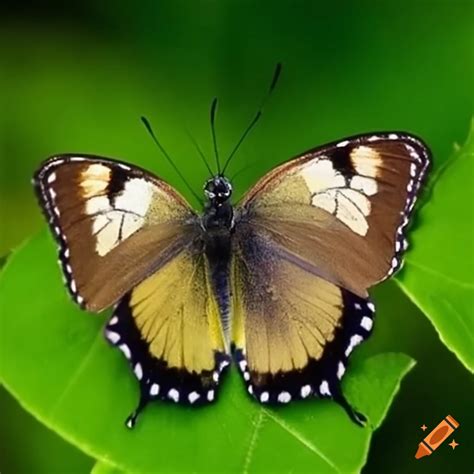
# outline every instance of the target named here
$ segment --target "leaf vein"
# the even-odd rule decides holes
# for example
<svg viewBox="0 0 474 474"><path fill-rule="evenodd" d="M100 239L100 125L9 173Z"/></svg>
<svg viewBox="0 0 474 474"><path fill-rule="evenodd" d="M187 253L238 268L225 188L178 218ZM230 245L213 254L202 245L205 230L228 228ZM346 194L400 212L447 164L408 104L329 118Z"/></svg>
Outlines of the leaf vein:
<svg viewBox="0 0 474 474"><path fill-rule="evenodd" d="M94 338L92 343L87 352L74 372L70 378L64 389L57 399L55 403L51 409L49 413L49 417L54 420L54 415L82 373L90 360L98 342L102 340L102 331L98 331L98 332Z"/></svg>
<svg viewBox="0 0 474 474"><path fill-rule="evenodd" d="M292 436L304 446L318 456L328 464L337 473L341 473L338 467L323 453L300 433L290 426L279 417L273 413L265 409L263 409L266 415L271 419L289 434Z"/></svg>
<svg viewBox="0 0 474 474"><path fill-rule="evenodd" d="M258 436L258 432L260 431L263 424L264 414L263 410L260 410L256 418L253 431L248 448L245 458L243 470L243 474L248 474L249 470L250 463L256 446Z"/></svg>
<svg viewBox="0 0 474 474"><path fill-rule="evenodd" d="M415 267L420 270L433 276L435 276L445 281L463 288L474 289L474 283L460 281L460 280L450 277L438 271L421 264L410 259L405 259L406 263Z"/></svg>

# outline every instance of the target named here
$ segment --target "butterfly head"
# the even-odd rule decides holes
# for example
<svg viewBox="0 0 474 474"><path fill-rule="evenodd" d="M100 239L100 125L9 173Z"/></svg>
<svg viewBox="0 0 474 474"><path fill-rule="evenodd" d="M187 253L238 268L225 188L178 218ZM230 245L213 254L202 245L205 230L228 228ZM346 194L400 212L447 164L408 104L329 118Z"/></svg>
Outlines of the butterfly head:
<svg viewBox="0 0 474 474"><path fill-rule="evenodd" d="M223 176L217 175L207 181L204 186L204 193L206 197L210 202L215 203L219 205L230 199L232 192L232 186L229 180Z"/></svg>

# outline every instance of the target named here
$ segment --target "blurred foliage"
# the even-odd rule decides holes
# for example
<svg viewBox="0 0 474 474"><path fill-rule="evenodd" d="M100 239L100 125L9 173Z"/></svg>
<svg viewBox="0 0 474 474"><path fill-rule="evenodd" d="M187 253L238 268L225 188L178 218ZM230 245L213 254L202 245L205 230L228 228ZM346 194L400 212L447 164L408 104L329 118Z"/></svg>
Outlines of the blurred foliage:
<svg viewBox="0 0 474 474"><path fill-rule="evenodd" d="M142 164L187 193L143 131L137 117L148 114L161 140L198 191L206 174L183 129L189 128L210 156L208 106L215 94L222 98L218 121L219 141L224 154L230 150L255 110L276 61L284 61L282 80L259 125L240 150L230 174L245 165L254 166L239 176L235 185L240 194L266 170L302 150L355 133L384 129L404 129L422 136L432 147L436 169L451 153L453 143L463 141L473 109L474 63L472 53L473 3L469 0L378 2L372 0L337 3L298 0L294 2L198 1L91 2L2 2L0 9L0 250L0 256L43 225L29 182L32 172L48 154L77 151L107 155ZM359 351L366 355L389 350L408 353L419 362L407 378L385 423L375 434L365 473L462 472L474 448L472 401L473 378L441 343L432 327L390 282L373 291L379 312L374 335ZM33 451L61 452L62 441L43 445L33 421L23 430L11 428L22 425L19 410L8 410L2 398L0 406L4 420L0 429L5 452L0 455L1 472L31 472L24 456L13 446L26 446L33 460ZM414 461L413 453L421 436L420 424L434 425L449 412L462 423L456 440L462 444L453 452L447 446L422 461ZM453 209L453 218L465 219L463 206ZM455 247L459 238L445 229ZM37 272L38 266L33 258L30 271ZM70 462L81 466L78 453ZM58 459L56 472L64 472ZM84 325L94 324L90 317Z"/></svg>
<svg viewBox="0 0 474 474"><path fill-rule="evenodd" d="M47 429L24 410L20 406L7 392L4 388L0 387L0 404L3 421L7 421L8 429L4 429L3 422L0 431L0 469L3 474L50 474L55 473L82 474L90 471L93 461L67 442L57 436L54 432Z"/></svg>

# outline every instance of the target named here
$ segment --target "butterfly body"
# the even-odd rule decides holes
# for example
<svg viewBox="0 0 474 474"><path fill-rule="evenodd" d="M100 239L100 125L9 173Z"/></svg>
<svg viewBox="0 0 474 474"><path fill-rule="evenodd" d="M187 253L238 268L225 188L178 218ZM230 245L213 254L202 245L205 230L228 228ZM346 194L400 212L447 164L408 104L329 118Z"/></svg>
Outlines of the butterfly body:
<svg viewBox="0 0 474 474"><path fill-rule="evenodd" d="M203 188L206 201L202 215L198 215L174 189L155 176L135 166L105 158L83 155L59 155L42 164L34 179L37 195L60 247L60 261L71 297L84 308L96 312L115 307L105 329L105 337L125 355L140 386L140 404L126 422L132 427L140 410L150 401L158 399L192 406L209 404L217 400L219 384L232 358L241 372L248 393L261 404L285 404L297 399L331 398L338 402L358 424L364 418L347 403L340 386L352 352L372 333L375 309L367 290L399 269L406 246L405 231L429 163L429 151L421 140L407 133L389 132L355 136L311 150L279 166L262 178L235 207L231 204L232 184L221 173L209 179Z"/></svg>

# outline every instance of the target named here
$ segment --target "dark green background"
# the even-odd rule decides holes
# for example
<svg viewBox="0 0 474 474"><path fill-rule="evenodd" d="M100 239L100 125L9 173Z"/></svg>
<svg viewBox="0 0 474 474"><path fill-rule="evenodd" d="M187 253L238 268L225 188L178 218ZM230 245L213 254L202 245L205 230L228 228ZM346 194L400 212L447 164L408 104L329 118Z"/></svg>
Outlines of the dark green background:
<svg viewBox="0 0 474 474"><path fill-rule="evenodd" d="M208 105L215 94L221 98L217 128L223 155L229 152L253 114L278 60L285 64L281 81L258 127L243 146L229 173L247 165L252 166L235 183L239 195L264 171L291 156L322 143L356 133L377 130L404 129L422 136L433 149L435 166L448 158L455 143L465 140L473 111L474 85L473 37L474 9L473 1L336 2L303 2L188 1L88 2L25 2L0 6L0 255L43 226L29 182L33 169L49 154L80 151L142 162L190 196L155 148L137 118L147 114L164 144L198 193L207 174L184 131L188 128L210 156ZM471 472L474 444L473 377L442 344L430 323L404 296L392 281L373 292L379 308L375 334L362 350L367 352L404 351L419 362L406 379L383 427L375 435L365 473L402 473ZM88 472L94 462L39 425L6 392L0 392L0 472L8 473ZM432 427L449 413L462 423L454 438L461 444L454 452L445 444L428 458L415 462L414 455L423 423Z"/></svg>

